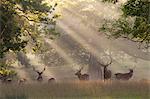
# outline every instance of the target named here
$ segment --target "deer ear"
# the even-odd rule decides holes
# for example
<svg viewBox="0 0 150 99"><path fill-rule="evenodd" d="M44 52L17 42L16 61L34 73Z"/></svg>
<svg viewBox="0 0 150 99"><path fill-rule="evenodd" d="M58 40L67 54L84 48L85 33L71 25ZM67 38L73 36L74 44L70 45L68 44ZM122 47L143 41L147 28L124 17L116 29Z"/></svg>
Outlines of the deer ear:
<svg viewBox="0 0 150 99"><path fill-rule="evenodd" d="M110 66L108 65L104 66L106 67Z"/></svg>
<svg viewBox="0 0 150 99"><path fill-rule="evenodd" d="M134 69L129 68L129 72L130 71Z"/></svg>
<svg viewBox="0 0 150 99"><path fill-rule="evenodd" d="M84 68L83 65L80 69L80 71Z"/></svg>
<svg viewBox="0 0 150 99"><path fill-rule="evenodd" d="M35 67L33 65L33 71L36 71Z"/></svg>

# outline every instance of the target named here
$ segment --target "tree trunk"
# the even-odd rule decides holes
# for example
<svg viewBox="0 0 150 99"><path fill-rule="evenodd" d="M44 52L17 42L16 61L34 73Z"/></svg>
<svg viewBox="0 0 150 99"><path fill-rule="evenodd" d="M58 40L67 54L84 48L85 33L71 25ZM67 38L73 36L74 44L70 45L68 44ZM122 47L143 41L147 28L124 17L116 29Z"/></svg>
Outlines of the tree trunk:
<svg viewBox="0 0 150 99"><path fill-rule="evenodd" d="M89 70L90 80L102 80L103 76L102 78L102 66L99 65L101 64L99 64L97 59L92 55L90 55L89 64Z"/></svg>
<svg viewBox="0 0 150 99"><path fill-rule="evenodd" d="M30 61L27 57L26 54L21 51L19 52L17 52L17 58L21 65L25 66L26 67L31 67Z"/></svg>

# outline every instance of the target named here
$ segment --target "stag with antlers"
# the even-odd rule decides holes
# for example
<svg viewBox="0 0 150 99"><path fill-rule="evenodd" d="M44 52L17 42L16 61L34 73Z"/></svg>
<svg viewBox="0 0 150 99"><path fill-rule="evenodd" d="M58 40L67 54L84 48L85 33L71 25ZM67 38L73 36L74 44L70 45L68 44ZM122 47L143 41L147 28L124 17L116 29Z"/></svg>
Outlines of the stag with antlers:
<svg viewBox="0 0 150 99"><path fill-rule="evenodd" d="M44 68L41 72L37 70L33 67L33 71L34 71L38 74L37 81L42 81L43 79L42 75L46 69L46 67L44 67Z"/></svg>
<svg viewBox="0 0 150 99"><path fill-rule="evenodd" d="M80 80L89 80L89 74L82 74L81 71L83 68L82 66L75 74L79 79Z"/></svg>
<svg viewBox="0 0 150 99"><path fill-rule="evenodd" d="M102 66L103 66L104 69L103 70L104 75L103 73L104 76L104 81L110 79L111 79L112 72L110 72L112 71L108 69L108 66L112 64L112 59L110 55L110 62L106 64L101 63L101 62L98 63Z"/></svg>
<svg viewBox="0 0 150 99"><path fill-rule="evenodd" d="M117 80L129 80L133 75L133 69L129 69L129 72L127 73L116 73L115 76Z"/></svg>

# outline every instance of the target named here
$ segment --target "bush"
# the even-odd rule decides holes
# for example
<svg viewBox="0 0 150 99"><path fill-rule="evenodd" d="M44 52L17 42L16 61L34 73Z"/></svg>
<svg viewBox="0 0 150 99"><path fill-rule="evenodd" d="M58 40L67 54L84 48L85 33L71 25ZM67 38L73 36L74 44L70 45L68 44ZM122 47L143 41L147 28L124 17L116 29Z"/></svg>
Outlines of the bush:
<svg viewBox="0 0 150 99"><path fill-rule="evenodd" d="M3 63L0 63L0 80L5 81L9 79L11 79L15 76L16 76L17 73L13 70L11 70L9 69L7 64Z"/></svg>

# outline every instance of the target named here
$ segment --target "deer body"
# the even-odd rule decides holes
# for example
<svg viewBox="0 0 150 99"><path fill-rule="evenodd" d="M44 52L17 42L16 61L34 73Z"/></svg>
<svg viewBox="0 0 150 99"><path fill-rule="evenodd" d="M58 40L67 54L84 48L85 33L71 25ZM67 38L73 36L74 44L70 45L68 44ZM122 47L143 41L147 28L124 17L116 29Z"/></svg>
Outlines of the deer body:
<svg viewBox="0 0 150 99"><path fill-rule="evenodd" d="M21 84L25 83L27 80L28 79L22 78L19 80L18 79L18 83Z"/></svg>
<svg viewBox="0 0 150 99"><path fill-rule="evenodd" d="M80 81L81 80L89 80L89 75L87 74L80 74L78 75L77 75Z"/></svg>
<svg viewBox="0 0 150 99"><path fill-rule="evenodd" d="M109 56L110 58L110 62L106 64L104 64L100 62L98 63L102 66L103 66L104 69L103 70L104 75L103 73L104 81L110 79L111 79L112 72L110 72L112 71L108 69L108 66L112 64L112 60L111 56Z"/></svg>
<svg viewBox="0 0 150 99"><path fill-rule="evenodd" d="M79 71L74 74L80 79L78 80L89 80L89 74L81 74L81 70L84 68L82 67Z"/></svg>
<svg viewBox="0 0 150 99"><path fill-rule="evenodd" d="M121 80L129 80L133 75L133 71L134 70L130 69L129 73L117 73L115 74L116 78L116 79Z"/></svg>
<svg viewBox="0 0 150 99"><path fill-rule="evenodd" d="M111 78L111 73L112 75L111 70L109 70L108 71L107 66L105 66L104 69L104 80L107 80Z"/></svg>
<svg viewBox="0 0 150 99"><path fill-rule="evenodd" d="M2 80L2 83L8 84L12 83L12 79L4 79L6 80Z"/></svg>
<svg viewBox="0 0 150 99"><path fill-rule="evenodd" d="M48 78L48 83L52 83L55 82L55 78L50 78L49 80Z"/></svg>

